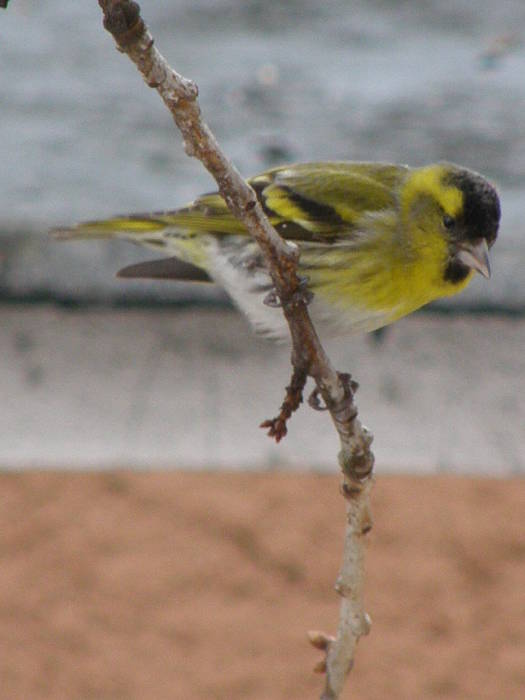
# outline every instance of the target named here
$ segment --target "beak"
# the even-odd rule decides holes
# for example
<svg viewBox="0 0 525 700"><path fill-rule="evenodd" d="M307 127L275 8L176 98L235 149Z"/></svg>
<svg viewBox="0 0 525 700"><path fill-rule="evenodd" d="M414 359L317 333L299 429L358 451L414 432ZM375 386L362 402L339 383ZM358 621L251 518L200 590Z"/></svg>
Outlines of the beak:
<svg viewBox="0 0 525 700"><path fill-rule="evenodd" d="M468 267L478 272L489 280L491 273L488 247L486 241L483 237L477 244L468 244L460 249L456 256L458 260Z"/></svg>

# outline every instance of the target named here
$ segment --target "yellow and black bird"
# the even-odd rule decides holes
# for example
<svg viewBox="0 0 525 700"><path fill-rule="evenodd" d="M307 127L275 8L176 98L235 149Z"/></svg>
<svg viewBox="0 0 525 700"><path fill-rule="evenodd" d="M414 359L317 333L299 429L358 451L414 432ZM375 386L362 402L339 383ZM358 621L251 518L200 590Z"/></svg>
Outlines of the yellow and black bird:
<svg viewBox="0 0 525 700"><path fill-rule="evenodd" d="M300 255L298 269L314 296L310 308L313 320L327 326L330 332L368 331L380 328L438 298L455 294L467 286L475 271L490 277L489 250L496 240L500 217L499 198L493 186L482 176L457 164L441 163L418 168L392 164L356 162L317 162L276 167L249 180L272 224L283 238L298 246ZM118 273L123 277L165 278L192 281L214 281L223 286L257 329L277 337L287 337L287 328L282 312L262 303L272 285L258 247L241 223L230 212L220 195L214 192L197 198L193 203L178 210L116 217L108 220L92 221L54 232L57 238L123 238L161 252L168 257L131 266Z"/></svg>

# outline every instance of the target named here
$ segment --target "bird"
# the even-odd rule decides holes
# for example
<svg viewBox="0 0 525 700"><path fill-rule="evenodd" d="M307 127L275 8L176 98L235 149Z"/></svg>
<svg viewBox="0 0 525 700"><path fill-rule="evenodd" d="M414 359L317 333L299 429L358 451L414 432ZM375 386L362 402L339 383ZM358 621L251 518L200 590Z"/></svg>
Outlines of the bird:
<svg viewBox="0 0 525 700"><path fill-rule="evenodd" d="M489 250L497 238L501 212L497 189L477 172L445 161L420 167L378 162L327 161L284 165L266 171L248 180L265 212L278 234L298 250L298 272L312 297L309 307L313 321L332 335L380 329L436 299L453 295L466 288L476 272L490 278ZM234 217L218 191L198 196L192 203L176 210L119 216L108 219L83 222L70 227L53 229L53 235L60 239L122 238L162 253L164 257L124 267L117 275L126 278L144 278L219 283L259 332L280 339L288 337L288 329L282 310L264 302L274 287L260 250L241 221Z"/></svg>

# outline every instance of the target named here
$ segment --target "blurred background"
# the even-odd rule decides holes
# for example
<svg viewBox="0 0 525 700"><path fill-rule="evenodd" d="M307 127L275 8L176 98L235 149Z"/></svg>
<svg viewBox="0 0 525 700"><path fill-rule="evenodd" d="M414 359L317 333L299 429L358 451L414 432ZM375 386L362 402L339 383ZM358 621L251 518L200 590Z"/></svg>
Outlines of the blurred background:
<svg viewBox="0 0 525 700"><path fill-rule="evenodd" d="M255 337L218 289L171 284L115 280L116 270L148 255L126 243L58 243L48 239L48 227L119 213L174 208L215 186L199 162L186 156L170 116L153 90L146 89L131 61L116 52L112 38L102 29L98 3L16 0L0 15L0 160L4 172L0 192L0 374L4 396L0 411L4 435L0 445L0 464L5 468L44 467L316 468L334 470L337 442L328 419L303 407L291 421L289 437L277 447L256 426L277 411L289 373L288 350ZM178 71L198 82L203 113L222 146L245 176L285 162L327 159L357 159L405 162L415 166L438 160L451 160L483 172L499 186L503 215L490 283L480 277L458 298L435 305L399 323L383 335L327 342L339 370L351 370L361 385L358 398L362 419L374 431L378 470L520 472L525 469L525 359L525 240L522 234L522 204L525 181L525 43L525 4L520 0L343 1L143 0L141 8L161 51Z"/></svg>
<svg viewBox="0 0 525 700"><path fill-rule="evenodd" d="M0 13L0 378L0 697L12 700L125 700L204 698L219 700L302 700L319 696L323 678L309 672L319 655L306 644L306 629L335 630L339 601L332 588L340 562L344 504L338 490L337 439L328 417L303 406L290 422L287 439L275 446L257 425L276 414L290 376L289 349L258 338L218 289L116 280L115 271L149 254L127 243L60 243L48 239L48 227L119 213L174 208L215 186L200 164L186 156L168 111L103 29L97 1L13 0ZM366 562L366 604L374 622L371 635L362 641L344 697L434 700L496 700L523 697L525 550L524 545L525 479L525 446L525 241L522 230L525 172L525 3L521 0L141 0L142 11L160 49L175 68L198 83L203 113L226 151L246 176L283 162L323 159L363 159L422 164L448 158L482 172L499 186L503 213L490 282L480 277L457 299L431 306L376 335L326 341L336 367L355 375L360 416L373 432L378 478L372 495L374 520Z"/></svg>

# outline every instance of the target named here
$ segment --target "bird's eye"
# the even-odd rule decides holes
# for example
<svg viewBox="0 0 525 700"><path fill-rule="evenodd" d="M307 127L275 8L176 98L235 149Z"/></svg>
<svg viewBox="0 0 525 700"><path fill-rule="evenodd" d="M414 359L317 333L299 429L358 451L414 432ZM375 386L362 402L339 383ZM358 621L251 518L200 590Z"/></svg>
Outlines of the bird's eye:
<svg viewBox="0 0 525 700"><path fill-rule="evenodd" d="M444 215L443 220L443 224L445 228L449 230L453 228L455 224L455 219L452 217L448 215Z"/></svg>

